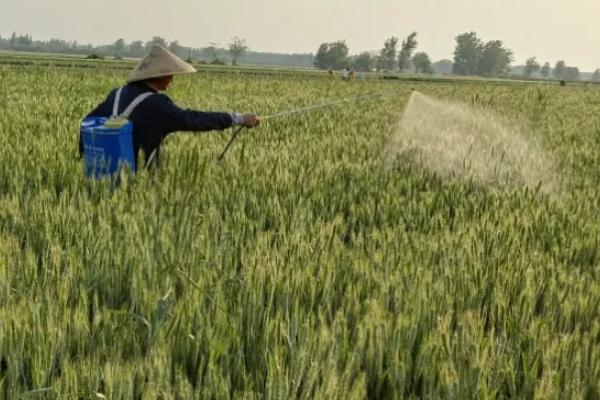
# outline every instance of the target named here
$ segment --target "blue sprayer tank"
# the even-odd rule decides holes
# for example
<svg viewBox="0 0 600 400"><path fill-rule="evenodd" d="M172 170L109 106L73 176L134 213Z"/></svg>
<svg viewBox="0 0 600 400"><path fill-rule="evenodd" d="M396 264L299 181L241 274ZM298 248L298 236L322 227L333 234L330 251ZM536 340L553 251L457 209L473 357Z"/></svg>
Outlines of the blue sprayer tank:
<svg viewBox="0 0 600 400"><path fill-rule="evenodd" d="M85 173L87 177L96 179L115 175L122 168L129 168L132 172L136 170L133 145L133 124L129 121L123 121L122 125L116 124L111 124L109 118L101 117L91 117L85 119L81 124L81 131L84 154Z"/></svg>
<svg viewBox="0 0 600 400"><path fill-rule="evenodd" d="M87 177L96 179L113 176L125 167L134 172L136 168L133 140L133 124L128 118L139 104L152 95L151 92L141 94L119 115L120 98L125 87L120 87L116 93L113 108L113 112L111 118L101 117L90 117L83 120L80 127L84 153L85 172Z"/></svg>

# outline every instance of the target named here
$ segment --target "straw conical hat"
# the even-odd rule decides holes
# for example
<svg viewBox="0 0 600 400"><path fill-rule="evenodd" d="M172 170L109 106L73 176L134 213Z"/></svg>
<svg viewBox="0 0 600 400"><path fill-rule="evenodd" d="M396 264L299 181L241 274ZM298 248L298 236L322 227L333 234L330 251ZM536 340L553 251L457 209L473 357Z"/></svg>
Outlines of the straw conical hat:
<svg viewBox="0 0 600 400"><path fill-rule="evenodd" d="M170 51L159 45L154 44L147 56L143 58L136 68L132 72L129 78L128 82L132 82L161 77L182 74L197 72L195 68L182 60Z"/></svg>

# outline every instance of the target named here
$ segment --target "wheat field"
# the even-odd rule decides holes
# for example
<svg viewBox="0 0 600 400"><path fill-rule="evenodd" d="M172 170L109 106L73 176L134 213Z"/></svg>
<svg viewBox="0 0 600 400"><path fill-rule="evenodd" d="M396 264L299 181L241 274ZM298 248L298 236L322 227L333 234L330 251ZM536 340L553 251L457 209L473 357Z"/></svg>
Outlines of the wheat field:
<svg viewBox="0 0 600 400"><path fill-rule="evenodd" d="M263 115L348 97L393 90L393 95L267 122L257 130L244 132L221 164L215 161L232 132L198 134L180 133L167 138L160 169L123 180L119 188L85 179L76 150L79 120L127 77L126 70L0 64L0 399L77 399L600 399L600 170L600 87L457 81L434 82L388 81L344 82L311 73L206 72L178 79L169 94L178 104L203 110L252 111ZM439 169L432 161L448 153L441 149L423 162L398 149L395 141L405 130L413 89L438 103L459 105L474 115L493 115L518 128L519 139L536 144L536 155L551 161L553 190L541 190L535 179L527 184L495 184L460 173L455 160ZM448 119L440 117L439 107L427 107L418 116L428 123L419 131L420 147L439 139ZM482 117L465 126L474 139L489 126ZM472 155L482 167L481 151L462 154L466 165Z"/></svg>

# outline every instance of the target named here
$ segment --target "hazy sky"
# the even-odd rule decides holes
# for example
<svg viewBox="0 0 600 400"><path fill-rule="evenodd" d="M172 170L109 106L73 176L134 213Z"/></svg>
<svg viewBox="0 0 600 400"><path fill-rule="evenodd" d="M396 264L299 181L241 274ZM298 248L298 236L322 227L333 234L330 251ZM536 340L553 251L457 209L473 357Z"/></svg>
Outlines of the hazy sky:
<svg viewBox="0 0 600 400"><path fill-rule="evenodd" d="M392 35L405 36L413 30L419 32L419 49L428 52L434 60L451 57L455 35L474 29L482 39L500 39L515 52L516 62L521 63L530 56L537 56L538 60L554 62L561 59L588 72L600 67L600 0L366 0L93 0L0 0L0 35L7 36L13 31L28 33L39 39L55 37L97 44L112 42L117 38L148 40L152 36L159 35L171 40L177 39L184 45L199 47L211 42L226 44L233 35L245 38L252 49L281 52L315 52L320 42L346 39L352 52L379 49L386 38Z"/></svg>

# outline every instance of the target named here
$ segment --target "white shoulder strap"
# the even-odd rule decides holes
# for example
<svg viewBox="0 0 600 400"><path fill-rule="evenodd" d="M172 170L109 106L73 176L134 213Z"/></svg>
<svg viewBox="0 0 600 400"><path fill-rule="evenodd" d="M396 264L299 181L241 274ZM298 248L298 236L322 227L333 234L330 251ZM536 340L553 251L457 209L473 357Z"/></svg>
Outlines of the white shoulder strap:
<svg viewBox="0 0 600 400"><path fill-rule="evenodd" d="M118 112L120 100L123 89L123 87L120 87L117 92L115 98L115 100L113 106L112 118L116 118L118 116Z"/></svg>
<svg viewBox="0 0 600 400"><path fill-rule="evenodd" d="M146 99L154 94L153 92L147 92L138 96L127 108L120 116L125 118L128 119L135 109L138 106Z"/></svg>

